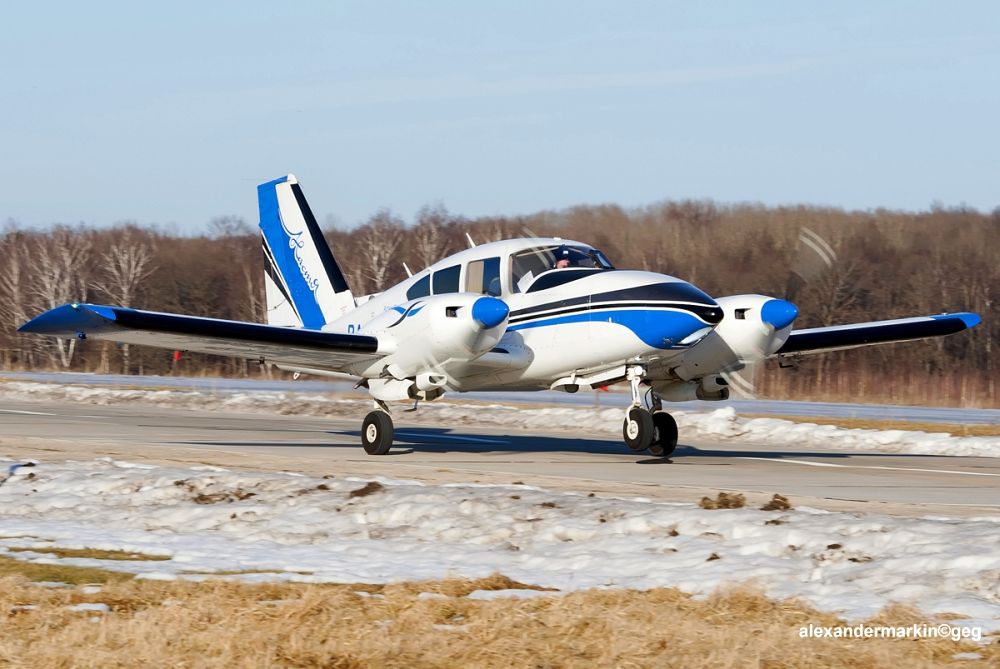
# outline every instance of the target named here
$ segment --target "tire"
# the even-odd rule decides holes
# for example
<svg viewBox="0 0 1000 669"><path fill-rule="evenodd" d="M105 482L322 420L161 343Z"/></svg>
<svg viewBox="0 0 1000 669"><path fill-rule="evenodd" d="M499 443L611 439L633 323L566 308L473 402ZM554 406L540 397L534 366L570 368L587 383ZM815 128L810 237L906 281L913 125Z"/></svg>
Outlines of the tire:
<svg viewBox="0 0 1000 669"><path fill-rule="evenodd" d="M385 455L391 449L394 435L394 429L392 419L386 412L377 410L369 413L362 424L361 439L364 450L370 455Z"/></svg>
<svg viewBox="0 0 1000 669"><path fill-rule="evenodd" d="M658 457L668 457L675 451L678 441L678 429L675 419L668 413L664 411L655 411L652 415L654 427L654 437L649 449L652 454Z"/></svg>
<svg viewBox="0 0 1000 669"><path fill-rule="evenodd" d="M654 437L654 427L652 415L647 410L634 406L629 412L623 424L623 439L626 445L633 451L638 452L647 449L650 445Z"/></svg>

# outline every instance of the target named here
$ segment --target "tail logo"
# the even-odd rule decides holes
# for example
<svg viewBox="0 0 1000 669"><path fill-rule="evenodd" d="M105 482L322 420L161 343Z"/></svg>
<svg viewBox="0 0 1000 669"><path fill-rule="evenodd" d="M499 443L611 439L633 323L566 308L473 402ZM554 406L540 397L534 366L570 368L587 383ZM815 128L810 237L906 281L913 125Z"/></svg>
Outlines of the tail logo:
<svg viewBox="0 0 1000 669"><path fill-rule="evenodd" d="M301 275L310 291L314 293L318 290L320 282L318 278L313 277L307 268L304 260L301 255L300 250L305 247L305 243L301 238L305 231L291 232L285 224L284 218L279 214L279 220L282 228L288 237L289 247L292 251Z"/></svg>

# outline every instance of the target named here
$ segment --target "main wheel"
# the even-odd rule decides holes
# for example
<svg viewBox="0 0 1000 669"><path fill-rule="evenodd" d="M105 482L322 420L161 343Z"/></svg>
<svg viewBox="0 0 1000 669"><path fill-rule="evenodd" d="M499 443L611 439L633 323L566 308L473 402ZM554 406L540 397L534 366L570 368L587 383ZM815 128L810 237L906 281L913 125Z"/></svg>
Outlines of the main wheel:
<svg viewBox="0 0 1000 669"><path fill-rule="evenodd" d="M377 410L369 413L363 423L361 433L362 444L366 452L371 455L383 455L389 452L393 442L394 429L391 417L384 411Z"/></svg>
<svg viewBox="0 0 1000 669"><path fill-rule="evenodd" d="M634 451L642 451L649 447L654 437L654 425L652 415L645 409L638 407L633 407L628 413L623 425L623 438L627 446Z"/></svg>
<svg viewBox="0 0 1000 669"><path fill-rule="evenodd" d="M664 411L656 411L652 413L652 418L655 434L653 440L649 447L650 452L654 455L660 457L668 457L673 453L676 448L678 440L678 429L675 419L668 413Z"/></svg>

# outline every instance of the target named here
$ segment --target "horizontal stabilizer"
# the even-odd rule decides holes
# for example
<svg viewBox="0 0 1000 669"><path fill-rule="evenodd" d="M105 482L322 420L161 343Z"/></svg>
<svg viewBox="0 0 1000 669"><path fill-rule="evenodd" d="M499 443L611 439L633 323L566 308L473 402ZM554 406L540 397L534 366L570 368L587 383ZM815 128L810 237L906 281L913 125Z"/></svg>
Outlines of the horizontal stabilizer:
<svg viewBox="0 0 1000 669"><path fill-rule="evenodd" d="M45 312L23 325L18 331L67 338L97 339L169 349L254 359L263 358L270 362L317 366L334 369L362 360L378 358L378 340L374 337L275 326L88 304L67 304Z"/></svg>
<svg viewBox="0 0 1000 669"><path fill-rule="evenodd" d="M774 355L787 356L809 354L853 348L862 346L898 342L953 334L976 326L981 320L978 314L964 312L929 316L806 329L792 331L784 344Z"/></svg>

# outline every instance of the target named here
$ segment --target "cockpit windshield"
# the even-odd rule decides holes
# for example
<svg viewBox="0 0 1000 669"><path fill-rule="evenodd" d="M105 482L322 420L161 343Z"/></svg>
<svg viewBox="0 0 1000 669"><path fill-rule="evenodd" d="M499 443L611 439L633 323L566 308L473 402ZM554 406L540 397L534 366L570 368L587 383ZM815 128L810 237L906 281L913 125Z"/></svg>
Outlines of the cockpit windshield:
<svg viewBox="0 0 1000 669"><path fill-rule="evenodd" d="M512 283L515 292L525 292L534 279L546 272L571 268L598 270L615 269L604 254L594 248L572 245L551 245L532 248L511 255Z"/></svg>

